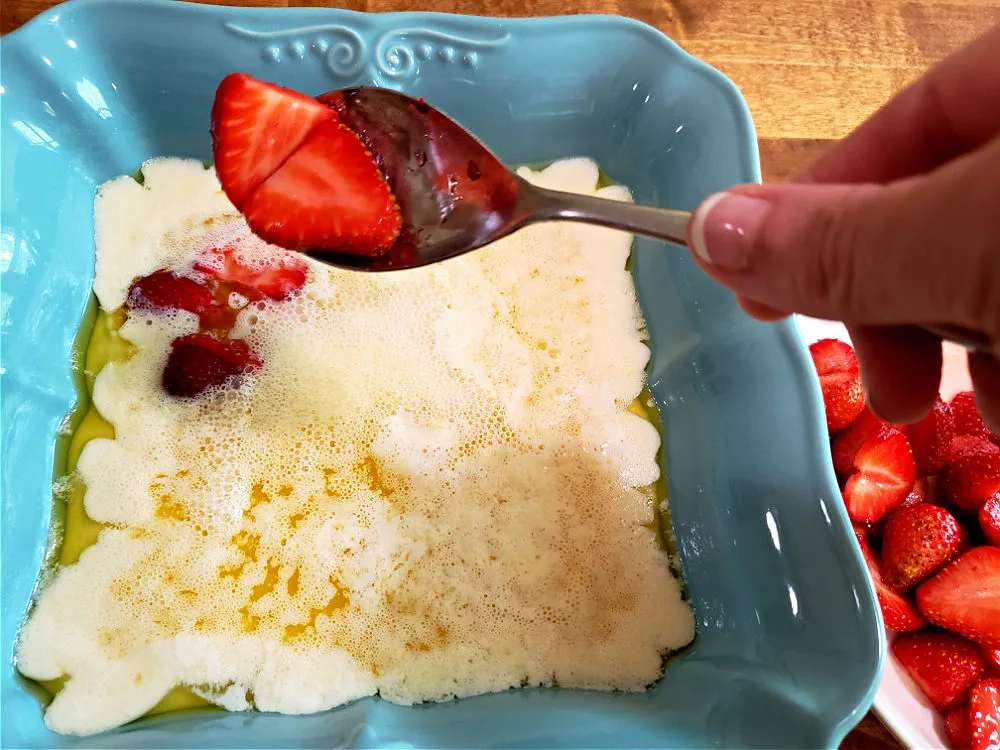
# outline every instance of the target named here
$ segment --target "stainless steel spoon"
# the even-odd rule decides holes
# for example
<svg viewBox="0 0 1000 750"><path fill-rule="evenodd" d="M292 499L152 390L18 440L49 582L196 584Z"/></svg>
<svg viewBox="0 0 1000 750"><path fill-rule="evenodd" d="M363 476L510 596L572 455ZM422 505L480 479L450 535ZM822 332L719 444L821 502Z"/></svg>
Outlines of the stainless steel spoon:
<svg viewBox="0 0 1000 750"><path fill-rule="evenodd" d="M467 253L533 223L545 221L575 221L609 227L684 245L690 212L644 206L539 188L508 170L497 157L463 127L424 102L388 89L362 87L335 91L318 97L338 111L344 123L360 135L378 162L400 206L404 224L401 239L386 253L376 257L324 252L309 253L314 259L342 268L367 271L387 271L421 267ZM992 352L992 342L981 333L952 325L924 325L931 334L974 350Z"/></svg>

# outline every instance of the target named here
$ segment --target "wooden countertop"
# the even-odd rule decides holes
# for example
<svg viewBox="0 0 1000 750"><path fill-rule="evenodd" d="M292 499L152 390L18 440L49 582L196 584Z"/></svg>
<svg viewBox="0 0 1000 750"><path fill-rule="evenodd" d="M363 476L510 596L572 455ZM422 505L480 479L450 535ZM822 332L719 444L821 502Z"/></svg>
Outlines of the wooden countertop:
<svg viewBox="0 0 1000 750"><path fill-rule="evenodd" d="M752 110L759 138L764 180L780 180L795 174L818 156L831 141L843 137L890 97L929 66L1000 21L1000 0L575 0L435 0L344 0L342 7L363 11L434 10L446 12L508 16L557 15L568 13L609 13L631 16L659 28L693 54L723 71L739 85ZM901 746L872 713L843 741L842 750L898 750ZM5 0L0 8L0 30L8 33L54 3L49 0ZM325 1L235 0L223 4L271 6L334 4Z"/></svg>

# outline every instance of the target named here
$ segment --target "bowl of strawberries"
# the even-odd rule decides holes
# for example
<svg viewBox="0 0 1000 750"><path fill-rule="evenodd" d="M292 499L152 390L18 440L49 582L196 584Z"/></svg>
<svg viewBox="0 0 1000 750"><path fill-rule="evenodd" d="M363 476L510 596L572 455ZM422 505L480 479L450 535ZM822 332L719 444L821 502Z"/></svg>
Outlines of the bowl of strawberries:
<svg viewBox="0 0 1000 750"><path fill-rule="evenodd" d="M831 457L859 546L867 564L887 633L890 657L874 703L875 710L902 742L909 746L983 750L1000 749L1000 438L984 423L972 393L963 350L946 344L942 389L929 415L914 425L893 425L879 418L865 404L856 357L844 327L800 317L798 324L809 345L820 382L831 440Z"/></svg>

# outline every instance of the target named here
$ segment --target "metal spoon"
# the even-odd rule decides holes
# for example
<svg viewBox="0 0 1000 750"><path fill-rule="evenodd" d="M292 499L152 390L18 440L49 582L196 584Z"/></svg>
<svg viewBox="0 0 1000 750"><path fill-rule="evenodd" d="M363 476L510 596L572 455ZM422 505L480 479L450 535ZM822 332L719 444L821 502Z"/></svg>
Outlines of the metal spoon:
<svg viewBox="0 0 1000 750"><path fill-rule="evenodd" d="M391 90L363 87L333 91L318 98L338 110L344 124L359 134L377 160L401 209L404 227L400 240L385 254L376 257L326 252L309 253L317 260L346 269L378 271L410 269L438 262L475 250L532 223L559 220L601 225L684 245L690 212L645 206L539 188L508 170L494 154L459 124L421 100ZM923 327L933 335L977 351L992 352L992 341L980 332L944 324L928 324Z"/></svg>

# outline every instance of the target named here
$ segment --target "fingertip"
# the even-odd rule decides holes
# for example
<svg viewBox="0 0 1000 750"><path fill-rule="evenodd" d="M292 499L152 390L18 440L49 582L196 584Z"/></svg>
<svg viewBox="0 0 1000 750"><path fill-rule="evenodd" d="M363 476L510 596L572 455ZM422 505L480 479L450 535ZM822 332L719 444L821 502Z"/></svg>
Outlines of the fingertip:
<svg viewBox="0 0 1000 750"><path fill-rule="evenodd" d="M941 341L917 327L863 327L850 328L851 337L858 357L868 405L875 414L888 422L896 424L912 424L923 418L933 406L939 392L942 366Z"/></svg>
<svg viewBox="0 0 1000 750"><path fill-rule="evenodd" d="M991 355L971 351L968 355L968 367L975 394L976 404L988 427L995 433L1000 433L1000 363Z"/></svg>
<svg viewBox="0 0 1000 750"><path fill-rule="evenodd" d="M751 299L737 296L737 300L739 305L748 315L760 321L769 323L779 321L789 317L790 313L784 312L763 304L757 302Z"/></svg>

